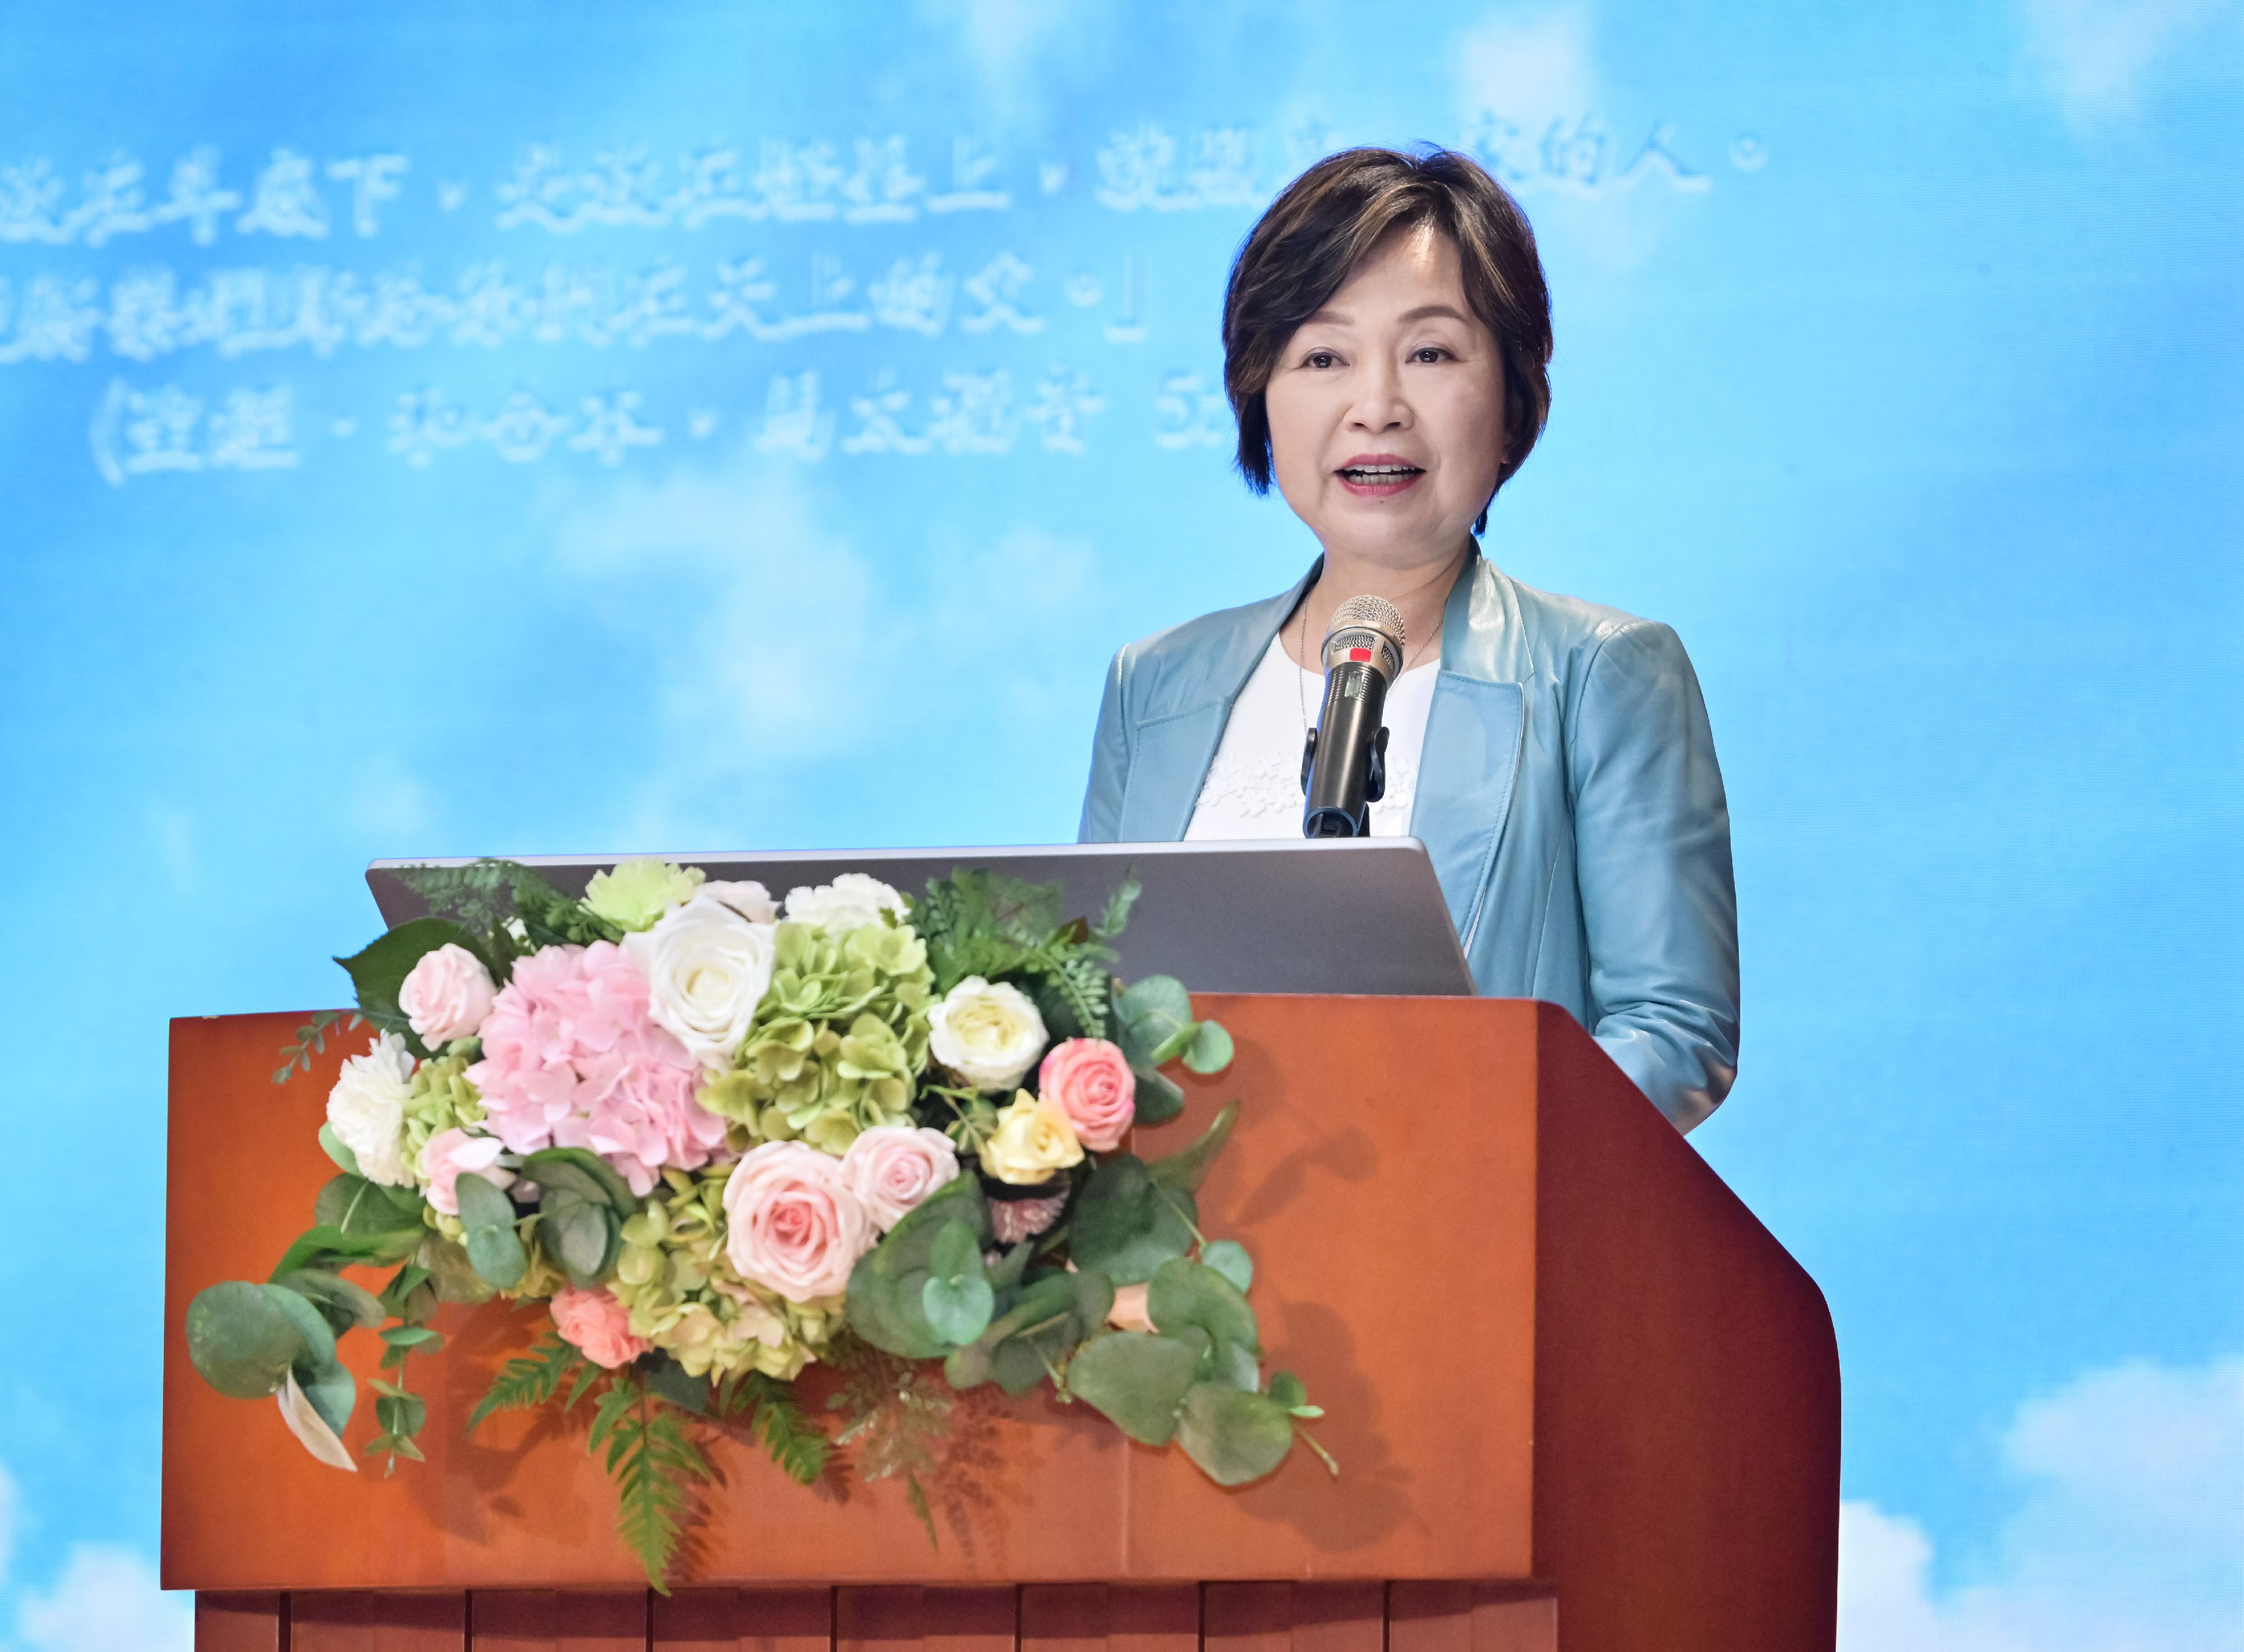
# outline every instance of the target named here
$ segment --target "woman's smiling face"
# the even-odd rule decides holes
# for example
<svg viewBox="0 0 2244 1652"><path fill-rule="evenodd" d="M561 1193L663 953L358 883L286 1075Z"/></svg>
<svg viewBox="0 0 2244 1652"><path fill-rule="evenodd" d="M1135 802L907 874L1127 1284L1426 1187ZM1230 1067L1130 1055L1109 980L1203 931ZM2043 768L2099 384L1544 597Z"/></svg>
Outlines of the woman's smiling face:
<svg viewBox="0 0 2244 1652"><path fill-rule="evenodd" d="M1466 300L1456 245L1430 226L1401 230L1380 241L1320 311L1295 330L1265 390L1275 479L1289 506L1313 530L1329 554L1402 569L1454 556L1496 488L1505 444L1504 374L1495 341Z"/></svg>

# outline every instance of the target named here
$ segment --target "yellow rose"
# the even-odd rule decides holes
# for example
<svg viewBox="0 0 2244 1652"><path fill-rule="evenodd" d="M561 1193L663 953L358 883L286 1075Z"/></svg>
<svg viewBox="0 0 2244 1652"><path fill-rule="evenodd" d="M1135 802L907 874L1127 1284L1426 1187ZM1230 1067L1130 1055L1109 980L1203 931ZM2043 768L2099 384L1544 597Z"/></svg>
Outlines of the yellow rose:
<svg viewBox="0 0 2244 1652"><path fill-rule="evenodd" d="M1012 1185L1034 1186L1048 1181L1059 1170L1081 1163L1085 1155L1068 1115L1055 1101L1039 1099L1023 1089L998 1116L997 1128L979 1150L982 1170L997 1179Z"/></svg>

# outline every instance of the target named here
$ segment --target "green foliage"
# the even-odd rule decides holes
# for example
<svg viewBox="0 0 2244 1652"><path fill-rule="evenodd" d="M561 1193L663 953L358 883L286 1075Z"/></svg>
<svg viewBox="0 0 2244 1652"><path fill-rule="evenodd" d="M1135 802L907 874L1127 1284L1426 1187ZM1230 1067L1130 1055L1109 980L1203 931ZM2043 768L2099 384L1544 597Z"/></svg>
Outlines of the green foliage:
<svg viewBox="0 0 2244 1652"><path fill-rule="evenodd" d="M1068 1391L1105 1414L1130 1438L1150 1446L1166 1446L1174 1433L1186 1394L1198 1379L1201 1357L1192 1345L1166 1336L1134 1332L1118 1332L1092 1338L1074 1355L1067 1372Z"/></svg>
<svg viewBox="0 0 2244 1652"><path fill-rule="evenodd" d="M1157 1184L1144 1162L1125 1152L1107 1157L1082 1189L1070 1219L1068 1251L1079 1266L1101 1271L1116 1286L1147 1282L1164 1262L1188 1254L1196 1238L1197 1206L1189 1190Z"/></svg>
<svg viewBox="0 0 2244 1652"><path fill-rule="evenodd" d="M1031 885L983 870L970 870L929 882L926 895L914 905L913 925L925 941L938 995L971 975L1010 981L1028 991L1054 1037L1105 1037L1109 1035L1112 948L1105 943L1119 934L1136 894L1135 879L1125 879L1096 927L1062 920L1058 884Z"/></svg>
<svg viewBox="0 0 2244 1652"><path fill-rule="evenodd" d="M1189 1070L1206 1075L1224 1069L1234 1057L1233 1040L1217 1022L1193 1021L1188 991L1172 976L1150 976L1125 988L1116 983L1112 1003L1117 1039L1138 1078L1137 1123L1153 1125L1173 1120L1182 1109L1181 1088L1158 1069L1166 1062L1180 1058Z"/></svg>
<svg viewBox="0 0 2244 1652"><path fill-rule="evenodd" d="M336 1337L350 1329L378 1327L389 1314L377 1297L360 1285L327 1270L300 1269L272 1282L311 1302Z"/></svg>
<svg viewBox="0 0 2244 1652"><path fill-rule="evenodd" d="M295 1042L282 1045L283 1064L274 1073L272 1081L275 1085L285 1083L296 1071L309 1072L313 1055L325 1053L325 1034L340 1021L345 1021L341 1031L351 1032L365 1023L356 1012L323 1011L296 1029ZM321 1132L322 1145L326 1145L330 1132L323 1125ZM355 1163L347 1163L344 1168L355 1170Z"/></svg>
<svg viewBox="0 0 2244 1652"><path fill-rule="evenodd" d="M1212 1241L1201 1246L1199 1261L1215 1271L1242 1293L1250 1289L1254 1275L1252 1258L1243 1246L1234 1240Z"/></svg>
<svg viewBox="0 0 2244 1652"><path fill-rule="evenodd" d="M231 1398L263 1399L280 1390L287 1372L316 1345L285 1304L303 1299L276 1286L228 1280L205 1289L191 1303L186 1319L186 1334L192 1364L211 1386ZM334 1337L327 1335L327 1351L331 1359Z"/></svg>
<svg viewBox="0 0 2244 1652"><path fill-rule="evenodd" d="M1010 1394L1023 1394L1057 1372L1071 1352L1101 1328L1114 1300L1112 1283L1096 1269L1048 1270L998 1295L998 1315L975 1341L953 1352L945 1361L944 1375L953 1387L963 1391L992 1381Z"/></svg>
<svg viewBox="0 0 2244 1652"><path fill-rule="evenodd" d="M930 1359L949 1353L956 1345L931 1323L926 1311L925 1285L935 1276L934 1252L938 1237L954 1223L968 1230L970 1243L977 1247L989 1244L991 1231L986 1199L976 1177L963 1175L929 1196L855 1264L846 1293L847 1317L851 1329L873 1348L907 1359Z"/></svg>
<svg viewBox="0 0 2244 1652"><path fill-rule="evenodd" d="M395 869L398 880L427 904L430 916L446 918L470 932L479 943L475 948L489 963L496 962L495 979L504 981L513 957L548 945L620 940L622 931L553 886L538 873L516 862L485 859L464 866L424 866ZM518 940L507 927L509 918L518 921L524 933Z"/></svg>
<svg viewBox="0 0 2244 1652"><path fill-rule="evenodd" d="M1255 1355L1261 1352L1256 1316L1240 1289L1212 1267L1180 1258L1163 1264L1152 1277L1147 1301L1148 1316L1159 1332L1171 1336L1181 1335L1186 1326L1198 1326L1216 1342L1229 1342Z"/></svg>
<svg viewBox="0 0 2244 1652"><path fill-rule="evenodd" d="M471 1433L489 1416L497 1411L531 1408L551 1401L559 1391L562 1382L579 1368L597 1372L599 1368L589 1365L578 1349L551 1332L534 1342L527 1352L508 1359L466 1419L463 1432Z"/></svg>
<svg viewBox="0 0 2244 1652"><path fill-rule="evenodd" d="M597 1403L588 1447L597 1456L606 1446L605 1465L618 1493L618 1534L640 1562L652 1588L667 1595L666 1575L675 1554L689 1495L686 1485L712 1479L706 1459L693 1442L679 1415L651 1395L629 1370L617 1373Z"/></svg>
<svg viewBox="0 0 2244 1652"><path fill-rule="evenodd" d="M922 1288L922 1311L933 1332L952 1345L964 1345L979 1337L990 1323L995 1305L995 1291L983 1272L981 1249L975 1232L965 1222L951 1219L937 1231L931 1248L929 1276Z"/></svg>
<svg viewBox="0 0 2244 1652"><path fill-rule="evenodd" d="M528 1267L528 1255L515 1225L516 1213L511 1199L484 1177L475 1173L462 1173L456 1180L456 1195L464 1231L463 1244L469 1260L477 1273L490 1285L503 1291L520 1282Z"/></svg>
<svg viewBox="0 0 2244 1652"><path fill-rule="evenodd" d="M904 1482L908 1501L927 1532L931 1547L937 1540L923 1479L936 1479L941 1465L941 1449L947 1445L956 1402L948 1386L933 1368L905 1365L860 1339L844 1338L828 1352L827 1362L844 1372L844 1384L828 1401L828 1409L842 1413L845 1421L835 1444L855 1448L857 1477L869 1482L894 1478Z"/></svg>
<svg viewBox="0 0 2244 1652"><path fill-rule="evenodd" d="M1212 1165L1229 1140L1240 1111L1240 1103L1234 1100L1221 1109L1201 1136L1190 1145L1147 1166L1150 1176L1157 1184L1197 1193Z"/></svg>
<svg viewBox="0 0 2244 1652"><path fill-rule="evenodd" d="M456 923L430 916L409 920L391 929L355 955L335 960L352 976L361 1016L376 1028L400 1035L417 1058L430 1054L415 1034L397 1001L404 980L422 956L448 944L457 945L481 957L496 979L504 978L504 969L477 937Z"/></svg>
<svg viewBox="0 0 2244 1652"><path fill-rule="evenodd" d="M1228 1487L1247 1483L1274 1471L1289 1452L1294 1434L1294 1420L1285 1407L1266 1395L1202 1381L1186 1391L1175 1434L1185 1453L1216 1483Z"/></svg>
<svg viewBox="0 0 2244 1652"><path fill-rule="evenodd" d="M720 1386L714 1396L713 1407L721 1414L748 1416L752 1433L783 1472L800 1484L811 1485L822 1474L831 1457L832 1443L802 1409L791 1384L753 1370Z"/></svg>

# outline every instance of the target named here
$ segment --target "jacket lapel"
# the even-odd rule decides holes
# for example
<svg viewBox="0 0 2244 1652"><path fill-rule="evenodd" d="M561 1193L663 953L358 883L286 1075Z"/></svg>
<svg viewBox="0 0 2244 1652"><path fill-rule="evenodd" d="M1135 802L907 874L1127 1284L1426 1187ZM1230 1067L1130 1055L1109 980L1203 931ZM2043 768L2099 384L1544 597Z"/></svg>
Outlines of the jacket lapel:
<svg viewBox="0 0 2244 1652"><path fill-rule="evenodd" d="M1515 787L1524 732L1524 695L1519 683L1497 679L1497 651L1505 617L1496 570L1476 554L1458 577L1444 612L1442 660L1424 739L1410 830L1427 847L1456 929L1470 950Z"/></svg>
<svg viewBox="0 0 2244 1652"><path fill-rule="evenodd" d="M1207 652L1202 692L1186 692L1181 706L1153 705L1132 732L1132 757L1118 829L1122 841L1176 841L1183 839L1233 706L1283 623L1322 567L1321 556L1288 593L1236 610L1237 620Z"/></svg>

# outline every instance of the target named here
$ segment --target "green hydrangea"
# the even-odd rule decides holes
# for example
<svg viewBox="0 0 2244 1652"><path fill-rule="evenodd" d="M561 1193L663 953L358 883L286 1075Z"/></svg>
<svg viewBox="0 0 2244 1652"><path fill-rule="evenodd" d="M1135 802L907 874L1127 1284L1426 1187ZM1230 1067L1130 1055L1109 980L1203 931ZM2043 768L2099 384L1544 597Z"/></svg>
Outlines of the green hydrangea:
<svg viewBox="0 0 2244 1652"><path fill-rule="evenodd" d="M801 1139L838 1155L865 1129L909 1122L912 1097L928 1058L927 1012L933 993L924 944L909 927L883 921L835 937L810 924L781 923L777 930L774 977L748 1033L737 1069L714 1080L699 1093L702 1106L740 1124L754 1141Z"/></svg>
<svg viewBox="0 0 2244 1652"><path fill-rule="evenodd" d="M610 1288L627 1310L632 1332L673 1355L691 1375L725 1378L752 1370L790 1379L828 1343L843 1321L842 1299L804 1305L794 1304L740 1278L724 1252L723 1191L733 1167L725 1164L698 1174L673 1170L623 1230L624 1244Z"/></svg>
<svg viewBox="0 0 2244 1652"><path fill-rule="evenodd" d="M456 1041L433 1059L422 1062L414 1074L405 1110L406 1163L417 1167L419 1155L429 1140L448 1129L480 1123L486 1115L477 1089L463 1077L465 1069L477 1059L480 1048L473 1039Z"/></svg>
<svg viewBox="0 0 2244 1652"><path fill-rule="evenodd" d="M628 931L641 931L650 928L670 907L690 900L706 875L698 868L683 868L649 856L622 861L611 870L593 874L582 902L591 913Z"/></svg>

